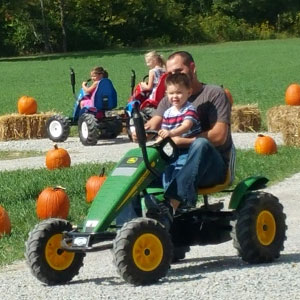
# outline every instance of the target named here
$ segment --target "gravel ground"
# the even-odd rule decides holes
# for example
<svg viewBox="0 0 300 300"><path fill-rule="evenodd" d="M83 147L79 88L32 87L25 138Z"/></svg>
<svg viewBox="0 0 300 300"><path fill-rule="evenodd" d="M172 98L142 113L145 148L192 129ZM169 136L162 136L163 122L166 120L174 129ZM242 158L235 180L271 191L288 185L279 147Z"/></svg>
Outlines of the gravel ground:
<svg viewBox="0 0 300 300"><path fill-rule="evenodd" d="M0 291L1 299L90 299L246 299L300 299L300 235L299 231L300 219L300 188L299 183L300 177L299 173L265 190L278 197L283 205L287 218L288 231L284 250L278 260L272 264L248 265L238 258L231 242L213 246L193 246L184 261L172 265L168 275L155 285L140 287L135 287L128 284L119 277L112 263L112 256L110 251L106 251L88 254L84 261L84 266L70 284L51 287L43 285L32 276L24 261L20 261L0 269ZM88 160L98 160L103 155L110 160L114 160L133 145L126 142L124 137L114 141L99 143L94 147L80 147L75 138L61 145L70 150L73 163L78 162L73 157L83 158L83 150L98 153L98 159L94 156ZM254 135L244 134L234 135L235 144L240 148L253 147ZM35 141L27 141L21 146L16 142L0 143L0 150L9 149L33 149ZM52 144L48 141L38 141L39 147L47 150ZM109 154L101 151L107 143L111 143ZM281 138L276 136L277 143L281 143ZM21 160L18 160L18 167L22 167ZM42 167L42 163L35 167ZM80 155L74 156L79 151ZM117 145L121 146L119 151ZM77 145L72 149L73 144Z"/></svg>

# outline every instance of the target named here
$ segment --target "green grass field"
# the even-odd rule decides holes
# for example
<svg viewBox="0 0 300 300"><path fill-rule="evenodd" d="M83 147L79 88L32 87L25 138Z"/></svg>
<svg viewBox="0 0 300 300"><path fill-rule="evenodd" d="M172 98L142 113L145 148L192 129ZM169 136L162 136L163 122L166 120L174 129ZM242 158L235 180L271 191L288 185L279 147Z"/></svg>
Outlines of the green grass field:
<svg viewBox="0 0 300 300"><path fill-rule="evenodd" d="M300 66L300 39L287 39L283 40L272 40L241 42L232 42L217 44L173 47L156 49L166 57L175 50L186 50L192 53L196 62L198 76L201 81L214 84L223 85L229 88L232 93L236 104L250 104L257 103L265 118L265 113L268 108L277 105L284 104L284 94L287 86L293 82L300 82L299 70ZM65 55L55 55L49 56L0 60L0 80L2 87L0 98L0 115L15 112L17 100L21 95L30 95L38 99L38 111L46 111L55 110L70 116L73 105L73 97L69 77L69 67L71 66L75 69L76 75L77 91L82 81L88 78L90 69L96 65L101 65L107 69L118 93L119 107L124 106L130 94L130 81L131 69L136 70L137 80L141 80L148 72L143 56L148 49L139 50L101 51L96 52L72 53Z"/></svg>

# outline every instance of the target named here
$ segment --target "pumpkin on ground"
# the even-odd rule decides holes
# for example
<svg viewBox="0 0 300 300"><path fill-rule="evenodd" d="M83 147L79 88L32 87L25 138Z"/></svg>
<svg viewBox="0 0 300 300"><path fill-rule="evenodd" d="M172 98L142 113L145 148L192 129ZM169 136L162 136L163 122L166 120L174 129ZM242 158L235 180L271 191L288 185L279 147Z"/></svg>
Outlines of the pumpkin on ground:
<svg viewBox="0 0 300 300"><path fill-rule="evenodd" d="M69 199L66 193L64 188L60 187L46 187L39 195L36 204L36 212L39 219L55 218L59 218L66 219L68 215L69 211L70 204Z"/></svg>
<svg viewBox="0 0 300 300"><path fill-rule="evenodd" d="M232 106L233 104L233 98L231 92L230 93L229 89L225 88L224 90L226 95L228 99L231 104Z"/></svg>
<svg viewBox="0 0 300 300"><path fill-rule="evenodd" d="M285 93L285 103L288 105L294 105L292 106L300 105L300 85L296 83L292 83L294 84L289 85Z"/></svg>
<svg viewBox="0 0 300 300"><path fill-rule="evenodd" d="M0 237L5 234L10 234L11 230L11 224L10 219L5 209L0 205Z"/></svg>
<svg viewBox="0 0 300 300"><path fill-rule="evenodd" d="M85 188L86 190L86 202L88 202L89 203L93 201L97 193L107 177L105 176L104 175L104 168L101 173L97 176L97 175L92 176L87 180Z"/></svg>
<svg viewBox="0 0 300 300"><path fill-rule="evenodd" d="M18 99L17 108L18 106L18 112L21 114L29 115L34 114L37 112L37 104L36 100L32 97L28 96L23 96Z"/></svg>
<svg viewBox="0 0 300 300"><path fill-rule="evenodd" d="M51 170L53 169L70 167L71 163L71 159L69 154L66 150L62 148L58 148L58 147L55 143L54 148L54 149L49 150L46 155L46 167Z"/></svg>
<svg viewBox="0 0 300 300"><path fill-rule="evenodd" d="M259 134L256 140L255 141L255 146L254 146L256 153L261 154L269 155L271 154L275 154L277 151L277 146L273 138L269 136L264 136L266 135Z"/></svg>

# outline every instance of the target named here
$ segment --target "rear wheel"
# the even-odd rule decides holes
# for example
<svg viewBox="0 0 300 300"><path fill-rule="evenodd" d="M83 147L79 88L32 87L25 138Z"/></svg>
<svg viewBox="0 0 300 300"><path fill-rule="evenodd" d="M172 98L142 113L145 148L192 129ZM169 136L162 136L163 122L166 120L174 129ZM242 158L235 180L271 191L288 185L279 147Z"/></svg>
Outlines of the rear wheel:
<svg viewBox="0 0 300 300"><path fill-rule="evenodd" d="M47 120L46 125L47 134L50 140L54 141L55 142L63 142L68 138L70 131L70 124L68 118L63 116L58 115L54 115Z"/></svg>
<svg viewBox="0 0 300 300"><path fill-rule="evenodd" d="M84 113L86 114L81 115L78 122L78 128L80 140L83 145L93 145L97 144L99 133L98 122L95 116L92 114Z"/></svg>
<svg viewBox="0 0 300 300"><path fill-rule="evenodd" d="M234 246L243 260L249 263L264 263L271 262L280 256L280 252L284 249L284 242L286 238L286 229L287 227L285 223L286 216L283 212L283 208L276 197L271 194L262 192L255 192L247 195L238 211L238 215L237 220L232 223L233 227L232 233L233 243Z"/></svg>
<svg viewBox="0 0 300 300"><path fill-rule="evenodd" d="M100 133L99 137L102 138L110 138L112 139L117 137L122 131L122 121L121 119L116 117L117 118L109 119L111 120L104 119L99 121L99 125Z"/></svg>
<svg viewBox="0 0 300 300"><path fill-rule="evenodd" d="M61 284L70 281L79 271L83 264L84 253L78 253L68 252L61 249L62 232L72 230L72 226L68 221L60 219L48 219L36 225L34 229L29 233L29 237L25 245L26 249L25 256L32 273L38 280L49 285Z"/></svg>
<svg viewBox="0 0 300 300"><path fill-rule="evenodd" d="M119 273L124 280L132 284L139 285L144 285L156 282L167 274L171 262L173 249L169 233L162 227L158 221L147 218L139 218L125 224L118 232L114 242L113 253L114 251L114 260Z"/></svg>

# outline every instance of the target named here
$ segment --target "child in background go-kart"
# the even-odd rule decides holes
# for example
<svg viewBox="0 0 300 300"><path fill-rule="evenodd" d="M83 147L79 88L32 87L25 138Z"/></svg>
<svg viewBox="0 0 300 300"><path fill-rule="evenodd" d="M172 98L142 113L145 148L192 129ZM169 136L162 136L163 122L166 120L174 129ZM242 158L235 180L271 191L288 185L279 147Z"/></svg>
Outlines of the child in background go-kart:
<svg viewBox="0 0 300 300"><path fill-rule="evenodd" d="M161 55L159 55L156 51L152 51L145 54L145 61L147 66L150 70L149 71L148 82L141 82L140 84L140 88L142 92L150 92L148 99L153 99L155 94L156 89L160 78L165 72L165 62Z"/></svg>
<svg viewBox="0 0 300 300"><path fill-rule="evenodd" d="M102 78L108 78L108 74L106 70L103 69L103 67L95 67L91 70L90 75L90 80L82 82L82 88L85 94L86 94L84 98L80 101L80 107L82 108L86 106L93 106L91 98L99 82ZM92 85L88 86L88 82L91 81L92 81Z"/></svg>

